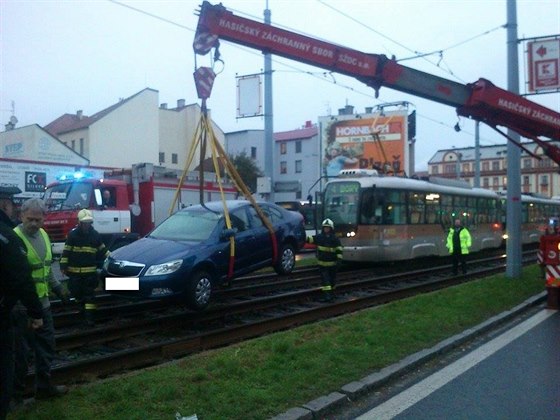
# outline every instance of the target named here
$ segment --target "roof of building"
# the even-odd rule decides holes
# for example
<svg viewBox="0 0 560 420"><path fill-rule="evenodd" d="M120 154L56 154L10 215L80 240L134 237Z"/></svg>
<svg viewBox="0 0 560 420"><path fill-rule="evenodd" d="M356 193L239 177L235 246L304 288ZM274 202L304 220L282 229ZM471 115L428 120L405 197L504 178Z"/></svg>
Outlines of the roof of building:
<svg viewBox="0 0 560 420"><path fill-rule="evenodd" d="M274 133L274 141L285 141L305 139L312 138L318 134L318 129L317 125L306 125L305 127L298 129L287 131Z"/></svg>
<svg viewBox="0 0 560 420"><path fill-rule="evenodd" d="M467 148L455 148L438 150L428 162L430 164L435 164L445 162L445 156L452 154L461 153L461 161L475 161L475 147L469 147ZM479 151L481 160L499 159L507 157L507 144L501 144L503 145L484 146L480 146ZM522 146L534 154L537 150L538 146L535 142L523 142ZM526 157L531 156L525 150L521 150L521 156Z"/></svg>
<svg viewBox="0 0 560 420"><path fill-rule="evenodd" d="M89 117L81 114L80 112L76 114L64 114L45 126L44 130L55 136L69 132L89 127L91 125L111 112L145 91L149 90L151 91L158 92L158 91L150 88L146 88L141 91L112 105L105 109Z"/></svg>

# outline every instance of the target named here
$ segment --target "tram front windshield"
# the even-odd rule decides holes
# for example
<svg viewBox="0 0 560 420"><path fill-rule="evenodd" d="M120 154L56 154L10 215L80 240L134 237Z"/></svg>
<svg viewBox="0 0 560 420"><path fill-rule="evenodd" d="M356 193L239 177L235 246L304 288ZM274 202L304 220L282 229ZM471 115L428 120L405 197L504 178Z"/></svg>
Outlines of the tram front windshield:
<svg viewBox="0 0 560 420"><path fill-rule="evenodd" d="M324 194L324 210L325 218L329 218L334 221L335 226L340 225L356 224L357 222L359 196L360 188L360 183L353 181L345 181L341 182L334 182L327 185Z"/></svg>

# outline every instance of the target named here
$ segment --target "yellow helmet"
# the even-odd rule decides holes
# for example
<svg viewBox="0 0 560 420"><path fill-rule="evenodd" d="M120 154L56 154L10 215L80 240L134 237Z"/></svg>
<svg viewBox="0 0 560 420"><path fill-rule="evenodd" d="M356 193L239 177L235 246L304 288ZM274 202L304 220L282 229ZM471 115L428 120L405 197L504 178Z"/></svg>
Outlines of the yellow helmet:
<svg viewBox="0 0 560 420"><path fill-rule="evenodd" d="M93 215L91 211L87 209L83 209L78 212L78 221L81 222L93 222Z"/></svg>

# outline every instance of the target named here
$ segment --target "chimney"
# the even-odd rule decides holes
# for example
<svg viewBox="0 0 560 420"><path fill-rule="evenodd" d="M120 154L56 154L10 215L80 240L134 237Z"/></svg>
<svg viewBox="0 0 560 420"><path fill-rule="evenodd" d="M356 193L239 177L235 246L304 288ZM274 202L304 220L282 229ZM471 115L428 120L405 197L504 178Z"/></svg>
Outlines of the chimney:
<svg viewBox="0 0 560 420"><path fill-rule="evenodd" d="M178 99L177 102L177 108L181 108L185 107L185 99Z"/></svg>
<svg viewBox="0 0 560 420"><path fill-rule="evenodd" d="M166 103L162 103L160 106L161 109L166 109L168 108L168 104Z"/></svg>
<svg viewBox="0 0 560 420"><path fill-rule="evenodd" d="M78 110L76 114L78 119L78 120L82 120L83 118L83 110Z"/></svg>
<svg viewBox="0 0 560 420"><path fill-rule="evenodd" d="M305 123L305 128L309 128L312 127L312 122L309 120L308 119Z"/></svg>

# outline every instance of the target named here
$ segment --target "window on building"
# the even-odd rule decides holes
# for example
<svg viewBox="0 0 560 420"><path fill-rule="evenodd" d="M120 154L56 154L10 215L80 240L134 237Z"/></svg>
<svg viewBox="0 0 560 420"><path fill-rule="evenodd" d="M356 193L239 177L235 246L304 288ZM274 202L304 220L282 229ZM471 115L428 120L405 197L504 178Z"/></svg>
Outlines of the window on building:
<svg viewBox="0 0 560 420"><path fill-rule="evenodd" d="M280 142L280 154L286 154L287 152L287 144L286 142L282 142L281 144Z"/></svg>
<svg viewBox="0 0 560 420"><path fill-rule="evenodd" d="M499 184L499 178L497 177L493 177L493 188L496 189L498 188Z"/></svg>
<svg viewBox="0 0 560 420"><path fill-rule="evenodd" d="M159 162L160 164L165 163L165 153L163 152L159 152Z"/></svg>
<svg viewBox="0 0 560 420"><path fill-rule="evenodd" d="M492 161L492 170L495 171L499 171L500 169L500 162L498 161Z"/></svg>
<svg viewBox="0 0 560 420"><path fill-rule="evenodd" d="M542 175L541 178L541 185L545 186L548 185L548 175Z"/></svg>
<svg viewBox="0 0 560 420"><path fill-rule="evenodd" d="M74 151L75 150L76 144L76 140L71 140L71 147Z"/></svg>
<svg viewBox="0 0 560 420"><path fill-rule="evenodd" d="M82 156L84 153L84 138L80 138L79 154L80 153Z"/></svg>
<svg viewBox="0 0 560 420"><path fill-rule="evenodd" d="M281 161L280 164L280 173L282 174L286 174L287 172L287 162L285 161Z"/></svg>
<svg viewBox="0 0 560 420"><path fill-rule="evenodd" d="M432 174L438 174L439 172L439 167L437 166L433 166L432 169Z"/></svg>
<svg viewBox="0 0 560 420"><path fill-rule="evenodd" d="M530 184L530 180L529 176L523 176L523 185L528 185Z"/></svg>
<svg viewBox="0 0 560 420"><path fill-rule="evenodd" d="M295 198L299 200L302 198L302 192L300 191L296 191L296 196Z"/></svg>
<svg viewBox="0 0 560 420"><path fill-rule="evenodd" d="M256 159L257 157L257 148L255 147L251 147L251 157L252 159Z"/></svg>
<svg viewBox="0 0 560 420"><path fill-rule="evenodd" d="M302 171L302 161L300 160L296 160L295 163L295 173L301 173Z"/></svg>
<svg viewBox="0 0 560 420"><path fill-rule="evenodd" d="M484 188L488 188L489 186L489 178L483 178L483 186Z"/></svg>
<svg viewBox="0 0 560 420"><path fill-rule="evenodd" d="M295 152L297 153L301 153L302 151L302 144L301 140L297 140L295 144Z"/></svg>
<svg viewBox="0 0 560 420"><path fill-rule="evenodd" d="M176 153L172 153L172 163L174 164L178 164L178 154Z"/></svg>
<svg viewBox="0 0 560 420"><path fill-rule="evenodd" d="M470 170L470 164L468 163L463 163L462 166L462 171L465 172L469 172Z"/></svg>
<svg viewBox="0 0 560 420"><path fill-rule="evenodd" d="M446 164L444 167L444 173L447 174L456 173L457 171L457 169L456 164Z"/></svg>
<svg viewBox="0 0 560 420"><path fill-rule="evenodd" d="M532 159L528 158L524 159L523 160L523 167L524 169L528 169L532 167Z"/></svg>
<svg viewBox="0 0 560 420"><path fill-rule="evenodd" d="M490 167L489 166L489 162L482 162L482 171L488 172Z"/></svg>

